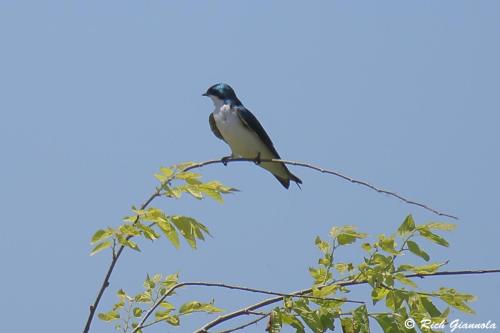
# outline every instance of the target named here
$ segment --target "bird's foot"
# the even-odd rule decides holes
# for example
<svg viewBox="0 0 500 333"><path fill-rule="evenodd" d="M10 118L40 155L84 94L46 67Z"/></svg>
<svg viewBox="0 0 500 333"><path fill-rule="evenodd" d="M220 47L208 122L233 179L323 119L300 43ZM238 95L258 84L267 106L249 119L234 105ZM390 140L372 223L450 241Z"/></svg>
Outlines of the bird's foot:
<svg viewBox="0 0 500 333"><path fill-rule="evenodd" d="M259 152L256 157L254 161L256 165L260 165L261 163L261 153Z"/></svg>
<svg viewBox="0 0 500 333"><path fill-rule="evenodd" d="M230 155L228 156L226 156L221 158L221 162L222 162L224 166L227 166L228 161L234 156Z"/></svg>

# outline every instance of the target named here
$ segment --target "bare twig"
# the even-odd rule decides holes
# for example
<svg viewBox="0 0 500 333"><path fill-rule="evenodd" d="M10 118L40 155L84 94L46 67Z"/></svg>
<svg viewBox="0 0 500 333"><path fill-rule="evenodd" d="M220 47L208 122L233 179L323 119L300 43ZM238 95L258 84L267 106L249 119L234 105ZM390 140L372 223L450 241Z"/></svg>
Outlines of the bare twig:
<svg viewBox="0 0 500 333"><path fill-rule="evenodd" d="M177 289L186 286L194 286L215 287L242 291L256 293L279 296L282 298L285 297L298 297L316 300L326 300L352 303L365 304L365 302L339 298L330 298L310 296L305 294L285 293L264 290L253 288L231 285L221 283L199 282L183 282L175 285L165 292L165 294L156 301L151 308L147 310L145 314L139 322L138 326L133 331L133 333L149 325L144 323L161 303ZM256 314L252 309L248 309L245 314Z"/></svg>
<svg viewBox="0 0 500 333"><path fill-rule="evenodd" d="M255 324L262 320L266 318L271 314L269 312L268 314L262 315L258 318L240 326L239 326L229 329L217 332L215 333L229 333L234 332L238 330L240 330Z"/></svg>
<svg viewBox="0 0 500 333"><path fill-rule="evenodd" d="M307 163L296 161L277 159L265 159L235 158L230 158L223 161L219 159L209 160L191 165L185 169L186 171L202 167L213 164L226 164L230 162L240 162L242 161L258 163L264 162L277 163L283 163L296 166L299 166L311 169L324 173L333 175L352 183L361 185L371 189L379 193L383 193L396 198L408 204L418 206L437 215L447 217L458 220L456 216L436 210L425 204L408 199L395 192L383 189L364 181L347 176L337 171L326 169Z"/></svg>
<svg viewBox="0 0 500 333"><path fill-rule="evenodd" d="M500 269L491 269L489 270L473 270L451 271L447 271L437 272L430 274L410 274L405 277L409 278L423 278L431 276L436 276L457 275L472 275L483 274L500 273Z"/></svg>
<svg viewBox="0 0 500 333"><path fill-rule="evenodd" d="M280 296L267 299L249 306L221 316L208 323L196 331L194 333L208 333L208 330L222 323L234 318L245 315L248 315L249 312L263 307L272 304L282 301L285 298ZM447 271L425 274L412 274L404 275L408 278L420 278L450 275L464 275L481 274L500 273L500 269L493 269L489 270L473 270L451 271ZM356 280L351 280L347 281L335 283L340 286L346 286L366 284L367 280L354 281ZM302 295L311 293L313 289L309 288L290 293L293 295Z"/></svg>

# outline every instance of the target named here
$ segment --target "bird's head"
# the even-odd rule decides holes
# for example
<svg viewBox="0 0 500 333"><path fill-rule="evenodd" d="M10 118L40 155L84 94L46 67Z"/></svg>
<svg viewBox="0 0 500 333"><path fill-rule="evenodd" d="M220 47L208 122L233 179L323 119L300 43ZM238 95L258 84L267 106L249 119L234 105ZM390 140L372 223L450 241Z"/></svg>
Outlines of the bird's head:
<svg viewBox="0 0 500 333"><path fill-rule="evenodd" d="M231 101L229 102L240 104L240 102L237 97L232 87L227 84L223 83L218 83L208 88L208 90L202 95L205 96L210 97L215 104L226 101Z"/></svg>

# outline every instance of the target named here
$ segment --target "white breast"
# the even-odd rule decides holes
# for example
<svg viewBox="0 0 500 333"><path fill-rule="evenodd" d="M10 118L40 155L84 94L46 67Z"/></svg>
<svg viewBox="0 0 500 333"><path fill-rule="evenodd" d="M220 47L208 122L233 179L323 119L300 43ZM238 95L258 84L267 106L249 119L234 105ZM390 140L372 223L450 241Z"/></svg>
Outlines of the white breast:
<svg viewBox="0 0 500 333"><path fill-rule="evenodd" d="M235 111L227 104L216 106L214 113L214 117L217 127L227 143L228 143L232 151L233 155L248 158L256 158L260 151L261 158L273 158L270 151L267 148L262 142L256 133L244 127Z"/></svg>

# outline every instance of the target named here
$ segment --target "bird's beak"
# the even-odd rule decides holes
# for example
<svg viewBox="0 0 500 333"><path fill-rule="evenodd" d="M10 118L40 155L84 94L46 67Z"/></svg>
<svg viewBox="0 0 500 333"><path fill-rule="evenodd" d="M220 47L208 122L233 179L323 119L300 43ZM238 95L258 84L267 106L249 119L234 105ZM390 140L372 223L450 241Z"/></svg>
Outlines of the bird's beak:
<svg viewBox="0 0 500 333"><path fill-rule="evenodd" d="M202 96L208 96L208 93L203 93Z"/></svg>

